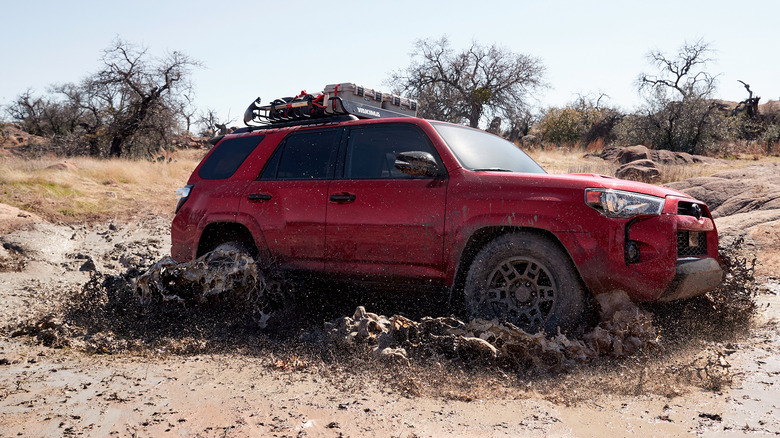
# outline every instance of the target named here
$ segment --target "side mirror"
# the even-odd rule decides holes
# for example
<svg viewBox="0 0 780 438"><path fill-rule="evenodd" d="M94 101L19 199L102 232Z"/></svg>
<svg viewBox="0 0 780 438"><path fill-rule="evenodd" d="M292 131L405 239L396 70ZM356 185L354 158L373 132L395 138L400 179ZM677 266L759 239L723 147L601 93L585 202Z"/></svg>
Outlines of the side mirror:
<svg viewBox="0 0 780 438"><path fill-rule="evenodd" d="M402 173L414 176L437 177L443 176L443 173L440 169L433 155L427 152L419 151L400 152L396 157L395 166Z"/></svg>

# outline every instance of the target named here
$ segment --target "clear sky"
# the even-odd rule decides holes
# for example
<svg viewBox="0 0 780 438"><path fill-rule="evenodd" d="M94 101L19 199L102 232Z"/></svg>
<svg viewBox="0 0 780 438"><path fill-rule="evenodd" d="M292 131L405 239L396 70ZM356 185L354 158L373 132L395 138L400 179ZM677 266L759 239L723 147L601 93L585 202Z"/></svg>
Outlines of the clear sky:
<svg viewBox="0 0 780 438"><path fill-rule="evenodd" d="M197 107L214 109L224 120L228 115L239 123L245 107L259 95L265 102L305 90L315 93L329 83L352 82L385 91L390 88L384 83L392 71L408 66L415 39L448 36L454 49L466 48L473 39L485 45L496 43L512 51L539 57L547 68L545 79L551 88L538 92L534 107L563 106L581 95L607 94L610 104L629 111L642 103L634 85L640 72L653 72L645 56L653 48L672 54L686 41L706 40L716 52L707 70L719 75L717 97L738 102L748 96L738 79L747 82L763 102L780 99L780 2L773 0L745 2L715 0L597 1L422 1L231 1L156 1L3 0L0 53L0 105L8 104L28 87L41 94L52 83L74 82L99 68L100 54L117 35L158 55L177 49L205 64L193 74Z"/></svg>

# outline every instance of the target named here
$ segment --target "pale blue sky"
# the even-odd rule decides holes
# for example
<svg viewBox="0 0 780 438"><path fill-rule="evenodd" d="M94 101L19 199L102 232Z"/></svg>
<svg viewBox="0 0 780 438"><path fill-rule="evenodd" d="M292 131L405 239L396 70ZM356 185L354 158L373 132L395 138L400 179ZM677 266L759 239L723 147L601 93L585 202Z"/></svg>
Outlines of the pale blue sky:
<svg viewBox="0 0 780 438"><path fill-rule="evenodd" d="M738 79L748 82L763 102L780 98L780 2L769 0L748 2L722 1L531 1L398 1L376 2L342 1L320 2L301 0L296 2L264 1L88 1L3 1L3 23L0 27L0 105L7 104L29 87L40 93L51 83L73 82L98 69L101 52L115 36L148 47L154 55L177 49L203 62L205 67L193 73L198 107L215 109L224 119L229 113L237 122L248 104L259 95L265 102L306 89L313 93L334 82L352 82L387 91L384 82L393 70L408 66L414 40L421 38L438 38L446 34L455 48L464 48L474 39L484 44L496 43L511 50L540 58L547 69L545 79L552 87L537 94L535 107L563 106L582 94L607 93L610 103L629 111L641 102L634 84L639 73L651 70L645 56L653 48L673 54L685 41L705 40L717 51L708 71L719 74L718 98L742 101L747 94Z"/></svg>

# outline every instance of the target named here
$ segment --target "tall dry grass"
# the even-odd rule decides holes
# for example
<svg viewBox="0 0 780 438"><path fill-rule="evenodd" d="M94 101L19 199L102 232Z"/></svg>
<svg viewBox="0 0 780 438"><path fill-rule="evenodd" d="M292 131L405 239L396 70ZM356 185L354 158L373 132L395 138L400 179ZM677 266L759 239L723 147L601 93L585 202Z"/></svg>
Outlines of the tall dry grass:
<svg viewBox="0 0 780 438"><path fill-rule="evenodd" d="M6 157L0 160L0 202L40 215L50 220L68 223L110 219L126 219L149 213L166 217L171 216L176 202L175 190L185 184L190 174L204 154L204 151L186 150L169 155L165 161L138 161L119 159L96 159L88 157L24 159L16 157ZM60 169L51 167L60 164Z"/></svg>

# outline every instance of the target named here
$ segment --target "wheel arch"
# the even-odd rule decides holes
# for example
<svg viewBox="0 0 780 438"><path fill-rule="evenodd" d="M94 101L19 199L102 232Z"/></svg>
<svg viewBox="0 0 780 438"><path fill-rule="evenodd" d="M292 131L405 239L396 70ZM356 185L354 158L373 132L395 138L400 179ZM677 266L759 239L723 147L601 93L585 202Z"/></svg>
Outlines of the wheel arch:
<svg viewBox="0 0 780 438"><path fill-rule="evenodd" d="M552 232L545 229L530 227L504 226L489 226L480 228L471 234L461 253L453 283L450 289L450 306L453 311L460 312L464 309L463 292L469 269L476 256L485 245L501 236L512 233L529 233L541 236L556 246L566 254L573 267L577 277L587 294L592 297L592 293L587 286L571 254L558 237Z"/></svg>
<svg viewBox="0 0 780 438"><path fill-rule="evenodd" d="M252 234L246 226L242 224L234 222L214 222L207 225L204 229L199 240L196 257L198 257L212 250L221 244L226 242L237 241L243 244L250 252L252 256L256 256L259 251L256 243Z"/></svg>

